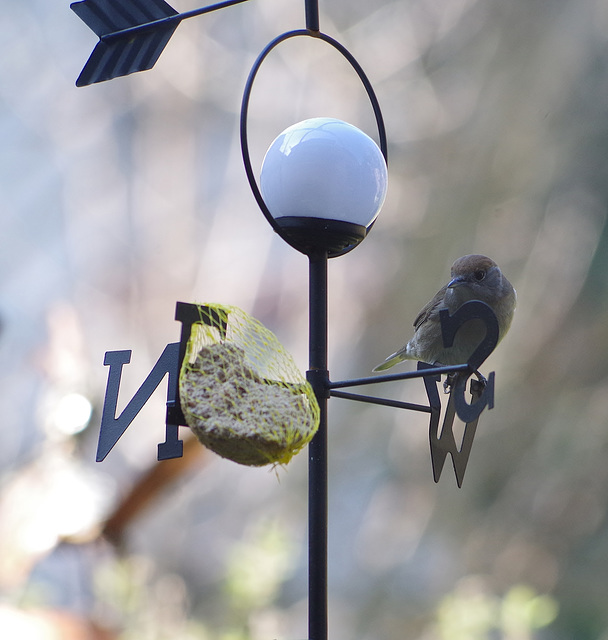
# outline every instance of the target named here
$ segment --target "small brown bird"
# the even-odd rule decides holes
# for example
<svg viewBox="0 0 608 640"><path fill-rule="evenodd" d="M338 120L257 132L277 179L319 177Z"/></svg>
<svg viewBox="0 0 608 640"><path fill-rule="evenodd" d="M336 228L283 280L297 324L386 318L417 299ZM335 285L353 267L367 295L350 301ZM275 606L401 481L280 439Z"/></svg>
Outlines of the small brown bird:
<svg viewBox="0 0 608 640"><path fill-rule="evenodd" d="M447 308L452 315L463 303L472 300L479 300L491 307L497 318L499 327L499 342L504 336L510 327L516 304L516 292L494 261L484 255L467 255L456 260L452 266L450 282L441 288L430 302L423 308L414 321L415 333L407 344L376 367L373 371L383 371L406 359L422 361L430 364L451 365L466 363L483 338L485 331L483 323L479 320L471 320L461 327L456 335L453 346L447 349L443 345L439 315L439 310Z"/></svg>

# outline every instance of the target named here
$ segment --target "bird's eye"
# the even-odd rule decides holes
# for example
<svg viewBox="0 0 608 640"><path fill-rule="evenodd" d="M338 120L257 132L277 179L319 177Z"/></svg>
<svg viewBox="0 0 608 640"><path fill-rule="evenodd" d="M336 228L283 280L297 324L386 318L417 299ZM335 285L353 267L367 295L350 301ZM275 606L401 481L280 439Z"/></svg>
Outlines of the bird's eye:
<svg viewBox="0 0 608 640"><path fill-rule="evenodd" d="M485 270L479 269L474 272L474 277L476 281L481 281L485 278L486 274Z"/></svg>

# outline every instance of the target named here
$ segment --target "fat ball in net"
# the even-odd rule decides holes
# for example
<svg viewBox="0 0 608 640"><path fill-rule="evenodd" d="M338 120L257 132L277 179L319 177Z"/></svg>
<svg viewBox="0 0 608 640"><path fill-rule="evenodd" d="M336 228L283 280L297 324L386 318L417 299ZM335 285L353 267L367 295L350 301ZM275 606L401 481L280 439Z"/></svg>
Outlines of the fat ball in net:
<svg viewBox="0 0 608 640"><path fill-rule="evenodd" d="M319 426L319 407L312 388L275 335L258 321L237 307L215 304L198 305L201 321L193 324L179 376L180 403L188 425L201 443L219 455L244 465L259 466L270 464L285 464L311 440Z"/></svg>

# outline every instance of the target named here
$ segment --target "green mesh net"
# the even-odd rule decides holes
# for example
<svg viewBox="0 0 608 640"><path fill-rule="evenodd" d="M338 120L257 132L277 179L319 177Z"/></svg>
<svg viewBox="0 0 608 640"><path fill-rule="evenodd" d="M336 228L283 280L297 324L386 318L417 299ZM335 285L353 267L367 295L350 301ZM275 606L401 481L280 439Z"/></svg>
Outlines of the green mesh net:
<svg viewBox="0 0 608 640"><path fill-rule="evenodd" d="M215 304L198 305L201 321L193 324L180 374L179 385L180 401L187 424L202 444L221 456L245 465L285 464L312 439L319 425L319 408L312 388L274 334L239 308Z"/></svg>

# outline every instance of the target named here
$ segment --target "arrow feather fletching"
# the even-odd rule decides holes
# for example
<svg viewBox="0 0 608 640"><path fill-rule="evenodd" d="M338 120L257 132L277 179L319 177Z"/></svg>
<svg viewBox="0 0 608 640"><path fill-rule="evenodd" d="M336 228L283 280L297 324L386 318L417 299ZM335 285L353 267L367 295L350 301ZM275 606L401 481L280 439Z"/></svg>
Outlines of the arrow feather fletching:
<svg viewBox="0 0 608 640"><path fill-rule="evenodd" d="M81 0L70 4L71 9L98 35L100 40L93 51L76 82L76 86L84 86L152 68L179 24L184 19L193 17L246 1L247 0L223 0L217 3L182 13L179 13L163 0Z"/></svg>
<svg viewBox="0 0 608 640"><path fill-rule="evenodd" d="M83 0L70 5L73 11L100 37L99 41L77 80L76 85L80 87L127 75L152 68L179 24L178 20L145 29L138 33L105 41L103 37L137 26L178 15L176 11L163 0L95 0Z"/></svg>
<svg viewBox="0 0 608 640"><path fill-rule="evenodd" d="M176 15L179 13L163 0L113 0L83 0L71 4L70 7L99 37L124 29L160 19Z"/></svg>

